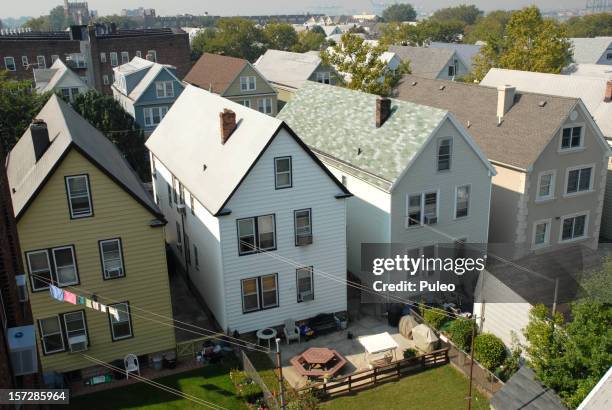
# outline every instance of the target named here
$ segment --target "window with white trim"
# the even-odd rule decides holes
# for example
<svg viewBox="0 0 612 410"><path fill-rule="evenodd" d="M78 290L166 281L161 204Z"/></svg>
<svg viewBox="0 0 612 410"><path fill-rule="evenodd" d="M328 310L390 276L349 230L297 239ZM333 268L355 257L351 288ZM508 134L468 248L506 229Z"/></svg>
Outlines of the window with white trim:
<svg viewBox="0 0 612 410"><path fill-rule="evenodd" d="M182 240L181 227L178 221L176 223L177 241L177 247L179 247L179 249L182 245Z"/></svg>
<svg viewBox="0 0 612 410"><path fill-rule="evenodd" d="M101 52L100 55L100 62L102 63L106 63L107 61L106 54L105 52Z"/></svg>
<svg viewBox="0 0 612 410"><path fill-rule="evenodd" d="M587 227L586 225L587 221L587 215L585 214L562 218L562 225L561 234L561 241L569 241L579 239L586 237Z"/></svg>
<svg viewBox="0 0 612 410"><path fill-rule="evenodd" d="M5 69L9 71L16 71L16 66L14 58L15 57L4 57L4 61Z"/></svg>
<svg viewBox="0 0 612 410"><path fill-rule="evenodd" d="M239 219L237 221L239 255L245 255L255 253L261 251L275 250L276 248L275 214Z"/></svg>
<svg viewBox="0 0 612 410"><path fill-rule="evenodd" d="M439 140L437 154L437 171L447 171L451 169L452 144L452 138L444 138Z"/></svg>
<svg viewBox="0 0 612 410"><path fill-rule="evenodd" d="M241 286L243 309L243 313L259 310L259 299L258 278L249 278L241 281Z"/></svg>
<svg viewBox="0 0 612 410"><path fill-rule="evenodd" d="M51 62L52 64L56 62L55 61L59 59L59 56L54 54L52 55L51 56ZM78 68L83 68L81 67L80 67L77 65ZM83 63L84 61L84 56L83 58Z"/></svg>
<svg viewBox="0 0 612 410"><path fill-rule="evenodd" d="M58 286L64 286L79 284L79 279L76 264L74 249L71 245L65 247L53 248L51 251L52 253L55 273Z"/></svg>
<svg viewBox="0 0 612 410"><path fill-rule="evenodd" d="M121 240L117 238L118 239L112 239L100 241L99 245L100 249L100 254L102 262L103 273L104 279L111 279L125 276L125 272L124 267L122 251Z"/></svg>
<svg viewBox="0 0 612 410"><path fill-rule="evenodd" d="M278 306L278 297L277 274L270 274L241 280L241 289L243 309L243 313L246 313L271 308Z"/></svg>
<svg viewBox="0 0 612 410"><path fill-rule="evenodd" d="M581 192L590 191L592 188L593 167L589 166L590 167L585 167L573 169L568 169L567 177L566 194L572 194Z"/></svg>
<svg viewBox="0 0 612 410"><path fill-rule="evenodd" d="M125 64L129 62L129 52L126 51L122 51L121 54L121 60L122 64Z"/></svg>
<svg viewBox="0 0 612 410"><path fill-rule="evenodd" d="M555 183L555 177L556 173L553 169L553 171L547 171L543 172L539 175L537 191L536 200L543 200L550 199L554 197Z"/></svg>
<svg viewBox="0 0 612 410"><path fill-rule="evenodd" d="M137 57L141 58L142 56L142 54L140 50L138 50L135 52L136 56Z"/></svg>
<svg viewBox="0 0 612 410"><path fill-rule="evenodd" d="M65 351L64 340L61 328L60 321L58 315L53 317L38 320L41 342L44 354L50 354Z"/></svg>
<svg viewBox="0 0 612 410"><path fill-rule="evenodd" d="M26 56L22 56L21 59L22 65L24 69L27 69L29 65L28 57Z"/></svg>
<svg viewBox="0 0 612 410"><path fill-rule="evenodd" d="M539 221L534 224L533 243L534 247L540 247L548 245L550 236L550 220L546 220L544 221Z"/></svg>
<svg viewBox="0 0 612 410"><path fill-rule="evenodd" d="M120 303L109 305L117 310L118 314L118 318L117 318L109 313L109 317L111 326L111 332L112 340L115 341L124 339L129 338L133 336L132 327L130 317L130 310L128 302Z"/></svg>
<svg viewBox="0 0 612 410"><path fill-rule="evenodd" d="M159 107L144 107L143 111L145 122L145 126L154 126L158 125L165 116L168 110L168 106L163 106Z"/></svg>
<svg viewBox="0 0 612 410"><path fill-rule="evenodd" d="M38 55L37 58L37 68L42 69L46 68L46 60L44 55Z"/></svg>
<svg viewBox="0 0 612 410"><path fill-rule="evenodd" d="M455 75L455 66L453 65L449 65L448 68L448 76L450 77L454 77Z"/></svg>
<svg viewBox="0 0 612 410"><path fill-rule="evenodd" d="M66 187L71 218L80 218L89 217L93 215L92 203L89 184L89 179L87 175L78 175L74 176L70 176L66 177Z"/></svg>
<svg viewBox="0 0 612 410"><path fill-rule="evenodd" d="M571 127L563 128L562 132L561 145L561 149L564 150L569 149L578 148L582 147L583 137L582 139L582 134L583 126L575 126Z"/></svg>
<svg viewBox="0 0 612 410"><path fill-rule="evenodd" d="M170 80L171 81L158 81L155 83L156 87L156 97L159 98L167 98L174 97L174 81Z"/></svg>
<svg viewBox="0 0 612 410"><path fill-rule="evenodd" d="M83 311L76 311L63 314L63 318L65 331L68 342L68 346L71 351L80 351L85 350L88 344L88 340L85 316Z"/></svg>
<svg viewBox="0 0 612 410"><path fill-rule="evenodd" d="M313 267L303 267L297 269L296 272L297 299L298 303L314 300Z"/></svg>
<svg viewBox="0 0 612 410"><path fill-rule="evenodd" d="M275 183L275 188L278 189L288 188L292 187L292 157L278 157L274 159Z"/></svg>
<svg viewBox="0 0 612 410"><path fill-rule="evenodd" d="M467 217L469 214L470 190L470 185L464 185L456 187L455 208L455 218Z"/></svg>
<svg viewBox="0 0 612 410"><path fill-rule="evenodd" d="M153 62L157 62L157 59L156 50L148 50L147 52L146 59Z"/></svg>
<svg viewBox="0 0 612 410"><path fill-rule="evenodd" d="M26 253L32 289L34 291L45 289L49 288L49 283L52 282L52 275L50 259L47 250L42 250L38 251L34 251Z"/></svg>
<svg viewBox="0 0 612 410"><path fill-rule="evenodd" d="M118 65L118 57L117 52L110 52L110 62L112 67L114 67Z"/></svg>
<svg viewBox="0 0 612 410"><path fill-rule="evenodd" d="M108 75L104 75L102 76L103 80L103 84L105 85L109 85L110 81L109 82L109 77Z"/></svg>
<svg viewBox="0 0 612 410"><path fill-rule="evenodd" d="M263 113L266 114L272 114L272 99L268 97L264 97L266 98L259 98L258 101L258 111Z"/></svg>
<svg viewBox="0 0 612 410"><path fill-rule="evenodd" d="M405 227L410 227L422 225L432 225L437 223L437 216L438 208L437 200L438 198L437 191L428 192L413 194L409 194L407 200L406 213L407 214Z"/></svg>
<svg viewBox="0 0 612 410"><path fill-rule="evenodd" d="M248 108L251 108L251 101L249 100L241 100L239 103L244 106Z"/></svg>
<svg viewBox="0 0 612 410"><path fill-rule="evenodd" d="M316 82L326 84L330 84L331 77L331 73L329 72L317 72L316 75Z"/></svg>
<svg viewBox="0 0 612 410"><path fill-rule="evenodd" d="M241 76L240 79L240 87L241 91L252 91L256 90L256 77L254 76Z"/></svg>
<svg viewBox="0 0 612 410"><path fill-rule="evenodd" d="M311 244L313 240L312 229L312 224L311 209L295 210L294 213L295 239L295 246L301 246Z"/></svg>

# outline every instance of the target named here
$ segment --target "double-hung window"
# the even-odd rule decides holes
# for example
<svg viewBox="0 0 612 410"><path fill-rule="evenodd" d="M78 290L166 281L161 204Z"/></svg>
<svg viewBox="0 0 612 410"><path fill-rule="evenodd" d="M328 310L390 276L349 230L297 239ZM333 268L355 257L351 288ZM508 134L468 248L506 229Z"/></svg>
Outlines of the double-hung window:
<svg viewBox="0 0 612 410"><path fill-rule="evenodd" d="M36 291L48 288L51 281L52 283L52 273L50 260L48 250L42 250L38 251L34 251L26 253L31 282L32 290Z"/></svg>
<svg viewBox="0 0 612 410"><path fill-rule="evenodd" d="M37 68L42 69L46 68L46 60L44 55L38 55L37 58Z"/></svg>
<svg viewBox="0 0 612 410"><path fill-rule="evenodd" d="M64 339L62 333L59 316L49 317L50 318L40 319L38 322L41 340L44 355L65 351Z"/></svg>
<svg viewBox="0 0 612 410"><path fill-rule="evenodd" d="M121 54L121 60L122 64L125 64L129 62L129 53L126 51L122 51Z"/></svg>
<svg viewBox="0 0 612 410"><path fill-rule="evenodd" d="M177 247L181 248L182 246L182 238L181 227L178 221L176 223L177 241Z"/></svg>
<svg viewBox="0 0 612 410"><path fill-rule="evenodd" d="M59 287L78 284L79 279L74 248L71 246L65 246L44 250L40 250L28 252L26 254L30 275L32 290L37 291L47 289L50 283L54 282Z"/></svg>
<svg viewBox="0 0 612 410"><path fill-rule="evenodd" d="M295 210L294 213L295 235L295 246L301 246L311 244L313 240L312 229L312 222L311 209Z"/></svg>
<svg viewBox="0 0 612 410"><path fill-rule="evenodd" d="M587 214L581 214L562 218L561 241L569 241L579 239L586 237L587 225Z"/></svg>
<svg viewBox="0 0 612 410"><path fill-rule="evenodd" d="M440 140L438 144L437 157L437 171L447 171L451 169L452 144L452 138L445 138Z"/></svg>
<svg viewBox="0 0 612 410"><path fill-rule="evenodd" d="M550 220L543 220L534 223L533 242L533 247L543 247L549 244L550 236Z"/></svg>
<svg viewBox="0 0 612 410"><path fill-rule="evenodd" d="M271 308L278 306L278 291L277 274L271 274L252 278L244 279L241 282L241 286L243 309L243 313L246 313Z"/></svg>
<svg viewBox="0 0 612 410"><path fill-rule="evenodd" d="M165 116L168 110L168 106L160 106L156 107L144 107L143 111L145 122L145 126L154 126L158 125Z"/></svg>
<svg viewBox="0 0 612 410"><path fill-rule="evenodd" d="M172 81L158 81L154 84L156 84L156 97L159 98L165 98L174 97L174 82Z"/></svg>
<svg viewBox="0 0 612 410"><path fill-rule="evenodd" d="M117 238L118 239L112 239L100 241L99 245L103 271L103 275L104 279L111 279L125 276L125 272L123 260L121 240Z"/></svg>
<svg viewBox="0 0 612 410"><path fill-rule="evenodd" d="M156 50L148 50L147 52L146 59L150 61L157 62L157 59Z"/></svg>
<svg viewBox="0 0 612 410"><path fill-rule="evenodd" d="M4 57L4 61L5 69L9 71L16 71L16 66L15 62L14 57Z"/></svg>
<svg viewBox="0 0 612 410"><path fill-rule="evenodd" d="M262 98L258 99L258 111L263 113L266 114L272 114L272 99L268 97L264 98Z"/></svg>
<svg viewBox="0 0 612 410"><path fill-rule="evenodd" d="M78 311L74 312L64 313L63 318L65 331L70 351L75 352L86 350L88 343L87 331L84 311Z"/></svg>
<svg viewBox="0 0 612 410"><path fill-rule="evenodd" d="M314 299L313 267L304 267L296 270L297 299L298 303L303 302L309 301Z"/></svg>
<svg viewBox="0 0 612 410"><path fill-rule="evenodd" d="M107 61L106 54L105 52L101 52L100 55L100 62L102 63L106 63Z"/></svg>
<svg viewBox="0 0 612 410"><path fill-rule="evenodd" d="M470 185L465 185L456 187L455 210L455 218L460 218L465 217L469 215L470 190Z"/></svg>
<svg viewBox="0 0 612 410"><path fill-rule="evenodd" d="M267 251L276 249L275 215L265 215L262 216L246 218L237 220L238 237L239 245L239 255L243 255L255 253L261 251Z"/></svg>
<svg viewBox="0 0 612 410"><path fill-rule="evenodd" d="M142 56L142 54L140 50L138 50L135 52L136 56L137 57L141 58Z"/></svg>
<svg viewBox="0 0 612 410"><path fill-rule="evenodd" d="M118 65L118 57L117 52L110 52L110 62L112 67L114 67Z"/></svg>
<svg viewBox="0 0 612 410"><path fill-rule="evenodd" d="M256 90L256 77L254 76L241 76L240 79L240 85L241 91L252 91Z"/></svg>
<svg viewBox="0 0 612 410"><path fill-rule="evenodd" d="M131 321L130 316L130 310L128 302L120 303L109 305L117 310L117 318L109 313L109 317L111 328L111 332L112 340L115 341L124 339L132 337L133 334Z"/></svg>
<svg viewBox="0 0 612 410"><path fill-rule="evenodd" d="M104 75L102 76L103 80L103 84L105 85L109 85L110 83L109 77L108 75Z"/></svg>
<svg viewBox="0 0 612 410"><path fill-rule="evenodd" d="M61 286L74 285L79 283L79 279L77 271L74 249L71 245L65 247L55 248L51 249L54 263L54 268L58 285Z"/></svg>
<svg viewBox="0 0 612 410"><path fill-rule="evenodd" d="M251 108L251 101L249 100L241 100L239 103L244 106L248 108Z"/></svg>
<svg viewBox="0 0 612 410"><path fill-rule="evenodd" d="M583 126L575 126L571 127L563 128L562 132L561 145L561 149L564 150L569 149L578 148L582 147L582 132Z"/></svg>
<svg viewBox="0 0 612 410"><path fill-rule="evenodd" d="M171 207L172 209L173 203L173 194L171 185L167 182L166 183L167 187L168 199L169 207Z"/></svg>
<svg viewBox="0 0 612 410"><path fill-rule="evenodd" d="M288 188L292 187L292 161L291 157L278 157L274 159L275 183L275 188L278 189Z"/></svg>
<svg viewBox="0 0 612 410"><path fill-rule="evenodd" d="M587 167L581 167L569 169L567 175L566 194L575 194L581 192L590 191L592 188L593 166L589 166Z"/></svg>
<svg viewBox="0 0 612 410"><path fill-rule="evenodd" d="M331 77L330 72L317 72L316 75L316 81L320 83L326 84L330 84L330 79Z"/></svg>
<svg viewBox="0 0 612 410"><path fill-rule="evenodd" d="M92 203L90 190L89 179L87 175L77 175L75 176L70 176L66 177L66 187L71 218L75 219L80 218L89 217L93 215Z"/></svg>
<svg viewBox="0 0 612 410"><path fill-rule="evenodd" d="M22 56L21 59L22 65L24 69L27 69L29 65L28 57L26 56Z"/></svg>
<svg viewBox="0 0 612 410"><path fill-rule="evenodd" d="M455 67L454 65L450 65L449 67L448 65L448 76L450 77L454 77L455 75Z"/></svg>
<svg viewBox="0 0 612 410"><path fill-rule="evenodd" d="M422 225L432 225L437 223L438 205L438 196L437 191L428 192L408 195L406 214L407 214L405 227L410 227Z"/></svg>
<svg viewBox="0 0 612 410"><path fill-rule="evenodd" d="M543 200L551 199L554 197L555 185L555 176L556 172L553 170L543 172L539 175L537 191L536 200L542 201Z"/></svg>

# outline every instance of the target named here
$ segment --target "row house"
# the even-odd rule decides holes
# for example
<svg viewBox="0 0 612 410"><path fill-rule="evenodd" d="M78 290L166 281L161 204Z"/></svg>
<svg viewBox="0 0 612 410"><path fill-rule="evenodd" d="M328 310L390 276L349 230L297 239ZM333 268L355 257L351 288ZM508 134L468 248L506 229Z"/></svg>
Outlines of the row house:
<svg viewBox="0 0 612 410"><path fill-rule="evenodd" d="M346 268L346 198L351 195L284 122L189 84L145 144L150 149L155 197L168 222L166 239L191 282L201 295L223 329L242 333L281 324L288 319L302 320L324 313L347 311Z"/></svg>

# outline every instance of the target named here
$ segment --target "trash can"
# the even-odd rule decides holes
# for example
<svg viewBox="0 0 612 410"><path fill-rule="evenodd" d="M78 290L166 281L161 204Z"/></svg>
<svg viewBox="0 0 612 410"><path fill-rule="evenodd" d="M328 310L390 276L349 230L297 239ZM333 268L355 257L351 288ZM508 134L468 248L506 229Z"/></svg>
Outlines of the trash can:
<svg viewBox="0 0 612 410"><path fill-rule="evenodd" d="M171 351L164 354L164 359L163 364L164 362L164 367L170 369L174 369L176 366L176 356L175 352Z"/></svg>
<svg viewBox="0 0 612 410"><path fill-rule="evenodd" d="M394 304L389 307L388 314L388 325L393 327L397 327L401 318L402 314L402 308L400 305Z"/></svg>
<svg viewBox="0 0 612 410"><path fill-rule="evenodd" d="M153 368L156 370L161 370L162 368L162 356L161 354L157 354L153 356L152 360L153 364Z"/></svg>

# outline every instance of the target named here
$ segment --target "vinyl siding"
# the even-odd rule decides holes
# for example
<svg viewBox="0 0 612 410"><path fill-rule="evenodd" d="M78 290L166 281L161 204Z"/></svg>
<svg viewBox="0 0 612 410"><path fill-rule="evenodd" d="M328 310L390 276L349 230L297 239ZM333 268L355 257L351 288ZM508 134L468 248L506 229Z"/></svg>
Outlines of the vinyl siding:
<svg viewBox="0 0 612 410"><path fill-rule="evenodd" d="M607 171L606 187L601 226L601 234L607 241L612 241L612 159L609 159Z"/></svg>
<svg viewBox="0 0 612 410"><path fill-rule="evenodd" d="M276 92L264 79L260 73L249 64L248 63L234 80L227 88L223 94L224 97L228 97L247 96L255 94L270 94ZM256 89L252 91L242 91L240 85L240 77L245 76L256 76Z"/></svg>
<svg viewBox="0 0 612 410"><path fill-rule="evenodd" d="M38 249L74 244L80 283L71 290L80 295L88 296L88 291L95 292L101 303L111 303L115 301L129 301L131 307L133 338L112 342L108 315L82 306L59 302L52 299L47 291L30 293L30 301L35 321L62 313L85 309L90 347L86 354L107 362L123 358L128 352L138 355L173 349L175 345L173 329L141 317L159 319L136 308L140 308L168 317L172 316L163 234L163 228L152 228L148 225L154 216L107 176L73 149L65 158L18 223L18 229L26 267L25 252ZM85 173L89 175L94 213L94 217L72 220L69 215L64 176ZM121 237L126 277L103 281L98 240ZM43 371L65 372L95 365L79 355L65 352L44 356L42 352L37 328L38 345Z"/></svg>
<svg viewBox="0 0 612 410"><path fill-rule="evenodd" d="M230 215L219 217L223 260L227 326L231 331L235 329L242 333L280 324L288 318L299 320L314 316L319 313L343 311L347 309L346 280L346 200L333 198L342 191L294 140L282 129L244 180L226 207L233 211ZM237 219L274 213L276 217L277 250L253 255L238 256ZM241 279L264 275L278 272L279 307L246 314L242 313ZM294 237L294 210L312 208L313 244L296 248ZM315 270L314 277L314 300L297 304L296 269L302 266L313 266ZM275 190L274 182L274 158L281 156L292 156L293 188ZM274 257L283 257L285 261L278 260Z"/></svg>
<svg viewBox="0 0 612 410"><path fill-rule="evenodd" d="M519 219L524 217L518 213L524 202L526 173L497 165L495 165L497 173L492 180L493 185L492 189L490 217L489 242L494 243L508 243L514 245L517 237L517 227L519 224Z"/></svg>

